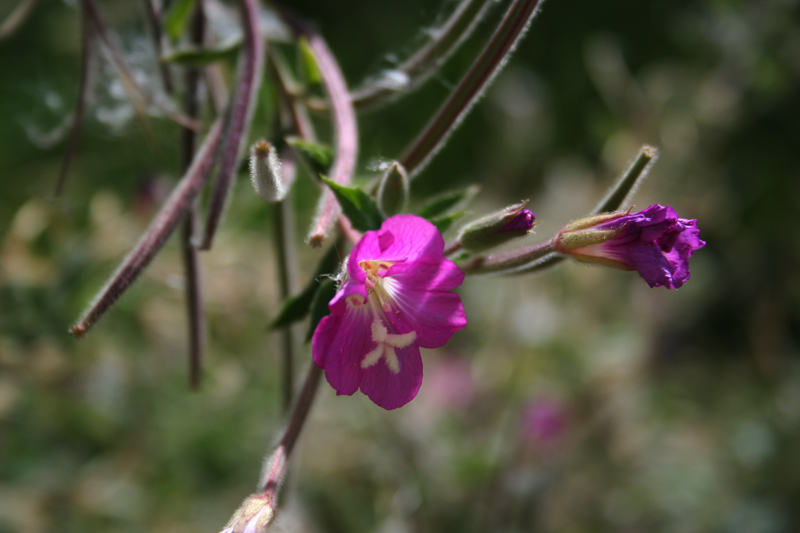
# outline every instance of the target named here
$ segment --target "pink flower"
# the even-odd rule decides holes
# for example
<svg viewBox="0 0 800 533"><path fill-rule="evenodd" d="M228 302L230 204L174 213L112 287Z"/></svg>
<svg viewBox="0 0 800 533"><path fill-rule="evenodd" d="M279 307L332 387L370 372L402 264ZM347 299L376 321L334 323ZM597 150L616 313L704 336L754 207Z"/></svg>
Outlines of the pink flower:
<svg viewBox="0 0 800 533"><path fill-rule="evenodd" d="M443 257L444 242L440 233L430 222L413 215L397 215L385 220L380 230L367 232L355 247L347 263L347 278L329 305L331 314L322 319L315 331L312 342L312 352L315 363L325 370L326 379L338 394L352 395L359 389L378 405L388 410L403 406L415 397L421 385L423 373L419 348L438 348L447 343L453 333L466 325L466 316L459 296L451 291L462 283L464 275L453 262Z"/></svg>

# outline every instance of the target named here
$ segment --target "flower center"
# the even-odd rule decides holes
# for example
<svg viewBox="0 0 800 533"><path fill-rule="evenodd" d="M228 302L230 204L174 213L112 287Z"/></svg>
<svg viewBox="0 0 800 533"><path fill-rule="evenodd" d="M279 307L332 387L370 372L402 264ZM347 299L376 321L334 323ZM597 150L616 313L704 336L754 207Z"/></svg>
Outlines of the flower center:
<svg viewBox="0 0 800 533"><path fill-rule="evenodd" d="M373 366L383 357L387 366L392 373L397 374L400 372L400 363L394 348L405 348L411 345L417 337L416 331L412 331L404 334L390 334L380 319L376 318L372 323L371 328L371 338L378 345L373 350L367 353L361 363L361 367L365 369Z"/></svg>

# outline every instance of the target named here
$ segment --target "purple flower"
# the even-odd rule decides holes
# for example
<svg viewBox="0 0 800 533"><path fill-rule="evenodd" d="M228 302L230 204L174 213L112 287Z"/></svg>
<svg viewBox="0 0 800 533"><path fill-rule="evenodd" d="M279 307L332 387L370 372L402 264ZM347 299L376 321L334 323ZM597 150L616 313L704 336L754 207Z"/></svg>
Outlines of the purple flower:
<svg viewBox="0 0 800 533"><path fill-rule="evenodd" d="M690 277L689 260L694 250L704 247L706 243L700 239L696 220L681 219L671 207L656 204L634 214L617 213L588 218L574 222L561 231L555 241L555 247L559 252L571 254L574 258L583 261L626 270L636 270L651 287L664 286L671 289L680 288Z"/></svg>
<svg viewBox="0 0 800 533"><path fill-rule="evenodd" d="M531 211L527 209L523 209L517 212L509 222L501 229L498 231L503 232L519 230L526 232L532 229L535 219L535 214Z"/></svg>
<svg viewBox="0 0 800 533"><path fill-rule="evenodd" d="M329 305L331 314L322 319L315 331L312 342L312 352L315 363L325 370L326 379L338 394L352 395L359 389L378 405L388 410L403 406L415 397L420 387L423 374L419 348L437 348L447 343L453 333L466 325L466 316L459 296L451 291L462 283L464 275L453 262L443 257L444 242L440 233L430 222L413 215L397 215L385 220L380 230L367 232L355 247L347 262L347 278Z"/></svg>

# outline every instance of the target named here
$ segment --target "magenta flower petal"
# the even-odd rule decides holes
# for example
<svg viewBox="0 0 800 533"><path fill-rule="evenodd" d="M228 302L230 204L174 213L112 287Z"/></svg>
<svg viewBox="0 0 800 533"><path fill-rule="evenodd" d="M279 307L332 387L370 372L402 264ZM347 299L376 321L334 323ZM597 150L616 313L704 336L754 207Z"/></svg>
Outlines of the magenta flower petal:
<svg viewBox="0 0 800 533"><path fill-rule="evenodd" d="M466 325L465 313L459 296L449 291L462 284L464 275L454 263L442 256L444 245L441 235L431 223L413 215L397 215L386 220L380 230L367 232L354 248L347 263L348 277L330 304L331 315L322 320L314 333L312 351L315 363L325 369L326 378L339 394L351 394L359 388L378 405L387 409L400 407L415 397L422 381L422 366L419 347L433 348L444 345L456 331Z"/></svg>
<svg viewBox="0 0 800 533"><path fill-rule="evenodd" d="M363 305L349 307L343 314L332 314L322 319L315 331L312 340L314 362L325 370L326 379L337 392L337 395L351 395L357 391L361 383L363 371L360 365L363 358L372 348L368 338L360 333L365 329L369 330L371 319L370 313L364 311Z"/></svg>
<svg viewBox="0 0 800 533"><path fill-rule="evenodd" d="M454 293L447 292L435 293L427 293L420 291L405 291L395 300L399 312L387 313L387 318L396 329L417 331L417 337L416 344L424 348L438 348L445 345L456 331L465 327L467 322L465 312L459 296Z"/></svg>
<svg viewBox="0 0 800 533"><path fill-rule="evenodd" d="M423 377L423 367L419 347L412 345L407 348L395 350L400 364L400 371L395 375L386 364L374 365L364 370L364 376L361 385L361 391L365 394L377 405L388 410L396 409L404 405L416 397L421 385Z"/></svg>

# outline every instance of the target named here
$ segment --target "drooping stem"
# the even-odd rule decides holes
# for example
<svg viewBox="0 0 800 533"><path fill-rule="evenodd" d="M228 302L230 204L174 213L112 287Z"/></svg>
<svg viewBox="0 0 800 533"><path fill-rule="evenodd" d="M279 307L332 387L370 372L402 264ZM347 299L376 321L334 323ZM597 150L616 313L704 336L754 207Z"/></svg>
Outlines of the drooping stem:
<svg viewBox="0 0 800 533"><path fill-rule="evenodd" d="M272 453L263 473L259 490L271 503L274 509L280 484L285 474L288 461L310 411L322 374L322 369L311 360L302 388L293 405L289 421L277 446Z"/></svg>
<svg viewBox="0 0 800 533"><path fill-rule="evenodd" d="M443 25L427 30L432 39L407 59L397 66L387 70L366 85L352 91L351 97L354 107L360 111L381 105L399 96L410 93L419 87L437 71L471 34L475 27L494 0L462 0ZM315 111L327 110L327 103L320 99L308 99L308 106Z"/></svg>
<svg viewBox="0 0 800 533"><path fill-rule="evenodd" d="M317 64L323 84L329 99L334 127L335 147L335 158L331 166L330 179L342 185L349 184L355 169L358 147L358 132L356 118L345 79L334 56L321 35L312 29L297 17L284 11L284 17L300 36L307 40L309 49ZM309 233L307 240L314 247L322 246L331 230L336 224L341 214L341 209L330 189L325 188L318 204L315 220Z"/></svg>
<svg viewBox="0 0 800 533"><path fill-rule="evenodd" d="M93 34L85 2L81 2L80 6L81 18L81 53L80 76L75 108L71 126L67 148L62 164L55 190L55 196L59 196L63 190L76 151L85 112L85 108L91 84L90 79L91 75L93 46Z"/></svg>
<svg viewBox="0 0 800 533"><path fill-rule="evenodd" d="M197 200L194 200L184 218L181 236L181 249L183 257L188 325L189 368L189 388L198 389L200 384L203 348L205 340L205 322L202 292L200 263L197 248L193 245L198 225ZM199 68L186 66L184 81L185 89L183 111L189 117L196 120L200 114L199 95L201 72ZM189 168L196 149L196 133L188 129L181 129L181 161L182 173ZM205 17L202 1L198 1L195 6L191 24L191 41L198 46L203 43L205 31ZM146 0L149 4L153 0ZM165 77L165 87L167 82Z"/></svg>
<svg viewBox="0 0 800 533"><path fill-rule="evenodd" d="M190 167L174 189L140 240L118 268L106 285L98 294L88 309L71 329L71 333L77 337L83 337L91 326L109 309L137 278L161 248L183 217L191 207L202 187L206 182L214 162L214 154L220 138L222 129L222 121L218 119L209 132L204 143L197 152Z"/></svg>
<svg viewBox="0 0 800 533"><path fill-rule="evenodd" d="M536 13L541 0L514 0L486 47L434 117L399 159L408 172L410 178L414 178L442 146L458 124L462 121L477 100L503 66Z"/></svg>
<svg viewBox="0 0 800 533"><path fill-rule="evenodd" d="M244 28L244 42L243 55L236 88L231 105L229 119L220 158L219 172L212 192L207 218L200 249L205 250L210 249L227 200L246 140L258 92L261 84L265 50L264 40L258 27L259 13L258 0L240 0L242 11L242 21Z"/></svg>

